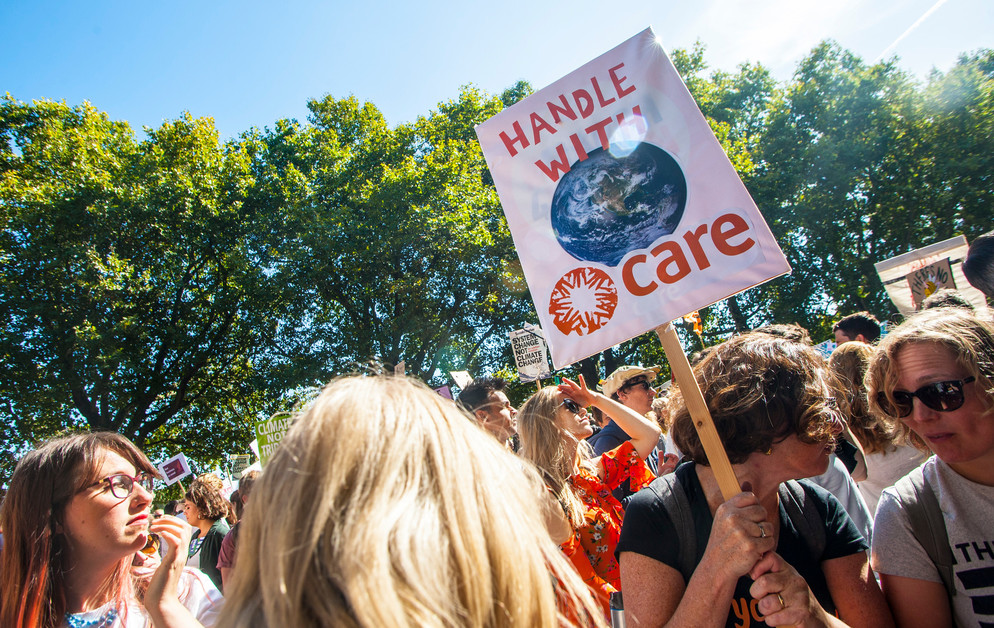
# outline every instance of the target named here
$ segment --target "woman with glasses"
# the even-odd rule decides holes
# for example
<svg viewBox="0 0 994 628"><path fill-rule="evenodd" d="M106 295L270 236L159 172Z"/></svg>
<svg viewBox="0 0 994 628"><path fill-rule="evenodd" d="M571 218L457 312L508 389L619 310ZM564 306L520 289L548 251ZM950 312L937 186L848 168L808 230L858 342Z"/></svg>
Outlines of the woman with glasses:
<svg viewBox="0 0 994 628"><path fill-rule="evenodd" d="M994 326L962 308L935 308L911 317L882 340L866 377L871 409L935 455L892 487L883 491L876 513L872 560L886 597L901 626L994 625L994 395ZM940 530L938 541L923 533L919 523L924 518L930 522L929 530ZM929 500L937 501L934 517L927 517Z"/></svg>
<svg viewBox="0 0 994 628"><path fill-rule="evenodd" d="M0 513L0 525L7 541L0 555L0 626L15 628L109 627L134 628L153 625L159 628L193 627L212 624L222 599L207 577L184 568L190 526L169 515L150 523L151 483L157 470L131 442L117 434L105 432L67 436L51 440L21 458L13 474ZM167 549L157 569L134 568L137 553L146 545L150 531L164 541Z"/></svg>
<svg viewBox="0 0 994 628"><path fill-rule="evenodd" d="M681 464L674 473L660 477L633 498L627 509L618 549L626 617L628 626L691 626L698 628L726 626L860 626L880 628L894 623L870 569L866 543L840 503L820 486L796 479L823 475L843 426L836 404L836 386L822 358L808 345L763 333L750 333L710 348L694 368L703 396L743 492L724 500L681 390L671 392L669 407L675 444L692 460Z"/></svg>
<svg viewBox="0 0 994 628"><path fill-rule="evenodd" d="M658 425L624 405L600 393L589 390L582 376L577 383L565 378L559 386L544 388L527 400L517 415L523 456L536 466L559 503L572 529L571 537L561 546L589 586L596 592L603 607L607 610L610 594L621 589L618 566L614 553L623 517L623 507L612 494L612 490L629 480L633 492L655 479L644 461L658 441L660 433ZM616 422L632 439L595 458L585 439L593 433L586 406L594 406Z"/></svg>

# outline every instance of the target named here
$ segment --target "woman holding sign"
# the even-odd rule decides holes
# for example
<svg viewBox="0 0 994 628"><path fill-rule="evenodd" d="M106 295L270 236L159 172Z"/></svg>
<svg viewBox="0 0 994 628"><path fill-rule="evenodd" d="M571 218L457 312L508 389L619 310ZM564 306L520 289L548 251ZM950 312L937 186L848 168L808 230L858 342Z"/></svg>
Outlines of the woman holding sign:
<svg viewBox="0 0 994 628"><path fill-rule="evenodd" d="M894 622L869 567L866 543L837 499L811 483L792 480L824 474L842 426L831 378L822 358L807 345L759 333L741 336L709 350L694 371L743 492L725 502L680 391L671 395L672 432L678 447L692 459L635 496L628 507L618 549L628 625L649 626L848 626L886 627Z"/></svg>
<svg viewBox="0 0 994 628"><path fill-rule="evenodd" d="M536 466L561 506L572 529L572 534L562 547L590 587L598 593L601 603L607 610L610 593L620 590L618 566L614 553L624 513L621 503L610 492L630 479L631 490L637 490L655 478L644 461L659 440L660 430L657 424L620 403L600 393L588 390L582 375L577 383L565 378L562 384L545 388L528 399L519 412L518 419L523 456ZM586 406L594 406L613 419L632 439L598 457L593 457L589 446L584 440L593 433Z"/></svg>

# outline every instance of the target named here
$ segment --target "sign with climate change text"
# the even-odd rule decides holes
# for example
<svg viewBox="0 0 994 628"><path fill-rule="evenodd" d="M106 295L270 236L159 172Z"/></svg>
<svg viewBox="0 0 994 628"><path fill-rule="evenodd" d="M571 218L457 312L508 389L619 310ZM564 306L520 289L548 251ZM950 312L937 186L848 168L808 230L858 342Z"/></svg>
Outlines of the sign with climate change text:
<svg viewBox="0 0 994 628"><path fill-rule="evenodd" d="M546 345L543 338L541 328L531 325L526 325L523 329L511 331L509 335L520 382L530 382L551 377L552 373L549 369Z"/></svg>
<svg viewBox="0 0 994 628"><path fill-rule="evenodd" d="M258 452L260 463L264 466L276 451L280 442L292 423L294 415L284 412L275 414L270 418L256 423L255 428L258 444Z"/></svg>
<svg viewBox="0 0 994 628"><path fill-rule="evenodd" d="M478 126L476 130L502 203L556 369L791 270L767 225L653 32L650 28Z"/></svg>

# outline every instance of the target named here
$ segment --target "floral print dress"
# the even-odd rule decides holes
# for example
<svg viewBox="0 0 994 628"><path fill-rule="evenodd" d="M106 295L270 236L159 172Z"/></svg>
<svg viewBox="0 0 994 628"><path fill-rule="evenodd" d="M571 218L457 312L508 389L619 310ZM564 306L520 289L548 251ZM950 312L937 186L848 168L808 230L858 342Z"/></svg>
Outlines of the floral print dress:
<svg viewBox="0 0 994 628"><path fill-rule="evenodd" d="M600 461L604 477L603 481L590 471L582 468L570 480L585 508L584 523L561 547L577 569L581 576L596 593L599 600L606 610L610 593L620 590L620 573L615 551L619 539L624 511L621 504L612 494L613 490L629 479L632 491L637 491L650 483L655 477L629 440L601 455Z"/></svg>

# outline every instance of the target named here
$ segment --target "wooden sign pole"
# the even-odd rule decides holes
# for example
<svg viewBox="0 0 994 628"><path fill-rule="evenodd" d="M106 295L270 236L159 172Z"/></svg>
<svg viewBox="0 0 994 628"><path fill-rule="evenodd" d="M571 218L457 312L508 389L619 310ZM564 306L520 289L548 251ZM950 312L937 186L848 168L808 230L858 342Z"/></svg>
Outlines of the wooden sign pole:
<svg viewBox="0 0 994 628"><path fill-rule="evenodd" d="M672 324L668 323L655 329L668 359L673 374L680 389L706 453L711 468L715 476L724 499L727 500L742 492L714 424L691 366Z"/></svg>

